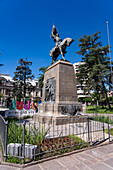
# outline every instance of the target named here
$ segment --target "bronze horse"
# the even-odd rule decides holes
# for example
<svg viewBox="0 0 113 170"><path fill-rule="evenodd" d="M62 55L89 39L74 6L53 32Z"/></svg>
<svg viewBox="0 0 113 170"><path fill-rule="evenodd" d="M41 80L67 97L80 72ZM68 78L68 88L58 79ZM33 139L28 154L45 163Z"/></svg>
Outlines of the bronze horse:
<svg viewBox="0 0 113 170"><path fill-rule="evenodd" d="M66 38L62 41L61 37L60 39L59 36L59 35L55 26L56 25L53 25L52 32L51 33L51 37L55 40L53 41L57 43L55 44L54 48L49 52L51 53L49 53L52 58L52 60L53 62L57 60L58 57L61 53L63 60L65 60L64 55L67 53L66 48L67 46L71 46L70 45L74 40L70 38Z"/></svg>

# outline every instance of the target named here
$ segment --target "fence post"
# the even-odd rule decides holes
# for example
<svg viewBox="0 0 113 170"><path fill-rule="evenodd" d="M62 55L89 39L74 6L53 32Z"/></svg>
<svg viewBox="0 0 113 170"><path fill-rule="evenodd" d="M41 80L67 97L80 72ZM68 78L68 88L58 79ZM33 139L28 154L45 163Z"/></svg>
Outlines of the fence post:
<svg viewBox="0 0 113 170"><path fill-rule="evenodd" d="M24 165L25 161L25 124L26 124L24 120L23 125L23 148L22 155L23 159L22 157L22 162Z"/></svg>
<svg viewBox="0 0 113 170"><path fill-rule="evenodd" d="M105 141L105 134L104 123L104 115L103 117L103 138Z"/></svg>
<svg viewBox="0 0 113 170"><path fill-rule="evenodd" d="M109 116L107 117L108 123L108 131L109 143L110 141L110 134L109 121Z"/></svg>
<svg viewBox="0 0 113 170"><path fill-rule="evenodd" d="M89 118L90 120L89 116L87 120L88 120L88 141L90 147L90 125Z"/></svg>
<svg viewBox="0 0 113 170"><path fill-rule="evenodd" d="M8 133L8 121L5 123L6 125L5 129L6 127L5 132L5 149L4 147L5 150L4 161L6 161L7 155L7 145Z"/></svg>

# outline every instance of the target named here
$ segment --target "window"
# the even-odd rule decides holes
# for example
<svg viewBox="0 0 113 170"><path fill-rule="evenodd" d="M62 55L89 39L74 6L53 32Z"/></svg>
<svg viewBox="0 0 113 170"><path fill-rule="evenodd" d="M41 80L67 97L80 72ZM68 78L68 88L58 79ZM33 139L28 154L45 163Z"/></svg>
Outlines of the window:
<svg viewBox="0 0 113 170"><path fill-rule="evenodd" d="M6 95L10 94L9 93L9 90L7 88L6 90Z"/></svg>
<svg viewBox="0 0 113 170"><path fill-rule="evenodd" d="M38 86L38 82L37 81L36 86Z"/></svg>

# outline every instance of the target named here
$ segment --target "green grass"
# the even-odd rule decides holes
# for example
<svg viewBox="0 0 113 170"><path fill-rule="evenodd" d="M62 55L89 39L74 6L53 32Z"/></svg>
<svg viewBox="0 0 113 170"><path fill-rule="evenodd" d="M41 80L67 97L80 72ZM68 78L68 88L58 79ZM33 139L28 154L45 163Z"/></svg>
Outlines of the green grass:
<svg viewBox="0 0 113 170"><path fill-rule="evenodd" d="M108 123L108 122L109 121L109 123L109 124L113 125L113 119L110 119L109 117L109 120L108 119L108 117L102 116L95 116L94 115L93 120L100 122Z"/></svg>
<svg viewBox="0 0 113 170"><path fill-rule="evenodd" d="M38 145L40 142L40 145L47 134L49 130L48 126L45 131L44 133L44 125L42 125L40 131L39 130L39 129L34 126L35 127L31 127L30 131L27 125L25 128L25 143L33 144L34 145ZM23 124L18 125L18 124L15 123L15 121L10 121L12 122L8 124L8 138L7 142L8 144L11 143L23 143Z"/></svg>
<svg viewBox="0 0 113 170"><path fill-rule="evenodd" d="M22 164L22 159L16 158L18 157L7 156L6 162L18 164Z"/></svg>
<svg viewBox="0 0 113 170"><path fill-rule="evenodd" d="M109 131L110 135L112 135L113 137L113 129L112 127ZM108 129L105 129L105 131L108 135Z"/></svg>
<svg viewBox="0 0 113 170"><path fill-rule="evenodd" d="M101 106L97 106L97 113L101 113L105 114L103 113L108 114L113 114L113 107L112 105L110 111L106 106L103 110ZM94 106L87 106L86 109L86 113L96 113L96 106L92 105Z"/></svg>

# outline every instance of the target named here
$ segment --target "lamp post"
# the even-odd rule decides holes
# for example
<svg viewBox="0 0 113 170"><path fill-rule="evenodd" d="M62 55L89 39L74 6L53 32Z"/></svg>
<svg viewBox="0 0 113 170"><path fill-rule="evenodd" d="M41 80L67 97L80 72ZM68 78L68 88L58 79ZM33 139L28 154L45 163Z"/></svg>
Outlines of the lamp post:
<svg viewBox="0 0 113 170"><path fill-rule="evenodd" d="M107 30L108 40L109 51L110 61L111 75L111 80L113 86L113 74L112 65L111 56L110 43L109 34L108 21L106 22L107 26Z"/></svg>

